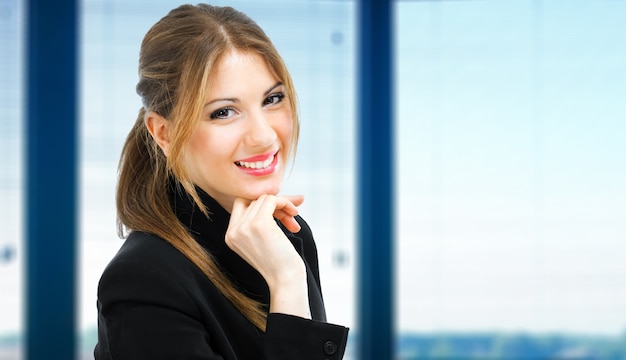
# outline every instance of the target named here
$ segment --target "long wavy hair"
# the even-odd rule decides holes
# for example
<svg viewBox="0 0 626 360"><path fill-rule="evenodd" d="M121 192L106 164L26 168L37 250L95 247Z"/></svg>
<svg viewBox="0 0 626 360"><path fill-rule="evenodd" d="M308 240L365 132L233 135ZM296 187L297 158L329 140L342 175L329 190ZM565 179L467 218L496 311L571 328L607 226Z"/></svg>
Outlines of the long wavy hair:
<svg viewBox="0 0 626 360"><path fill-rule="evenodd" d="M170 204L168 193L169 178L174 177L190 196L205 215L209 216L208 210L200 199L181 160L184 147L200 121L207 89L210 85L212 72L226 53L233 50L256 53L264 59L269 67L284 85L291 108L294 125L291 155L295 152L299 126L297 115L296 96L292 80L282 59L266 34L254 21L244 14L230 7L221 7L199 4L181 6L171 11L149 30L142 41L139 60L139 79L136 89L143 103L135 123L127 138L121 154L116 200L119 236L124 237L131 231L140 231L154 234L166 240L193 262L215 285L228 300L255 326L264 331L267 317L267 310L262 304L249 298L239 291L218 267L212 258L193 238L177 218ZM145 114L150 111L158 113L170 123L170 146L166 157L149 132L144 122Z"/></svg>

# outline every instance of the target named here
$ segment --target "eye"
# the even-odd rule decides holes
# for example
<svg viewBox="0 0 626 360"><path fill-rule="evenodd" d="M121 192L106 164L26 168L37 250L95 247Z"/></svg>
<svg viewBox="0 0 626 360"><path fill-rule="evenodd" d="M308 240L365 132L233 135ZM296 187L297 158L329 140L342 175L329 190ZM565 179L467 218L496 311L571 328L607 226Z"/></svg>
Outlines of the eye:
<svg viewBox="0 0 626 360"><path fill-rule="evenodd" d="M211 119L226 119L234 115L234 109L233 109L229 107L224 107L226 108L221 108L213 112L210 116Z"/></svg>
<svg viewBox="0 0 626 360"><path fill-rule="evenodd" d="M277 104L281 102L285 96L285 94L281 92L277 93L275 93L268 96L263 102L263 106L272 105Z"/></svg>

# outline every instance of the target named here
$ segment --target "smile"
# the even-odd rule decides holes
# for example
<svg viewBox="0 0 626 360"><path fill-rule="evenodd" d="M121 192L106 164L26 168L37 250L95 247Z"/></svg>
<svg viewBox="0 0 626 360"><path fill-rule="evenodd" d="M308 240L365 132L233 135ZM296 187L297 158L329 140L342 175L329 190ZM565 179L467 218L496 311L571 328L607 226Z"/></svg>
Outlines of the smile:
<svg viewBox="0 0 626 360"><path fill-rule="evenodd" d="M256 176L264 176L272 174L276 171L278 165L279 159L278 154L278 150L265 154L259 155L236 161L234 163L238 168L240 170L249 175Z"/></svg>
<svg viewBox="0 0 626 360"><path fill-rule="evenodd" d="M265 160L263 161L255 161L251 162L247 161L238 161L234 163L238 166L243 167L250 169L262 169L266 168L270 166L274 160L276 154L273 154Z"/></svg>

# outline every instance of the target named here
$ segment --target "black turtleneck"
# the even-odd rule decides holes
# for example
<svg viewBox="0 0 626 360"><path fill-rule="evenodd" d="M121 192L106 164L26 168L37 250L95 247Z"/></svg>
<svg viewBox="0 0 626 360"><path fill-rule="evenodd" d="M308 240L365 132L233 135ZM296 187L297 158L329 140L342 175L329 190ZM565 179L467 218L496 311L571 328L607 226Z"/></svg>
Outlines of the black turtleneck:
<svg viewBox="0 0 626 360"><path fill-rule="evenodd" d="M210 213L208 218L202 213L193 200L183 189L183 187L174 185L169 187L170 203L179 220L189 231L196 240L213 258L234 284L247 296L269 307L270 296L268 287L261 274L225 244L225 236L230 219L230 214L214 199L200 188L195 188L201 200ZM313 319L325 321L326 317L320 287L315 279L319 277L317 258L317 251L313 242L310 229L299 215L296 219L301 226L301 231L295 234L288 230L277 220L278 225L283 231L305 262L307 269L310 308ZM302 236L311 240L308 244L304 243Z"/></svg>
<svg viewBox="0 0 626 360"><path fill-rule="evenodd" d="M98 343L93 351L96 360L133 359L167 360L172 359L222 360L314 360L321 359L340 360L344 354L348 332L348 328L327 323L320 289L317 253L310 229L301 217L295 217L302 229L296 234L289 232L279 223L284 232L302 258L306 267L309 299L312 320L280 313L268 313L265 332L258 329L224 296L207 276L169 242L153 234L137 231L131 232L103 273L98 288ZM231 215L202 190L198 189L199 196L211 215L205 217L181 186L170 186L169 193L172 207L179 219L203 248L212 256L218 265L244 294L267 305L270 295L266 283L259 273L225 245L225 235Z"/></svg>

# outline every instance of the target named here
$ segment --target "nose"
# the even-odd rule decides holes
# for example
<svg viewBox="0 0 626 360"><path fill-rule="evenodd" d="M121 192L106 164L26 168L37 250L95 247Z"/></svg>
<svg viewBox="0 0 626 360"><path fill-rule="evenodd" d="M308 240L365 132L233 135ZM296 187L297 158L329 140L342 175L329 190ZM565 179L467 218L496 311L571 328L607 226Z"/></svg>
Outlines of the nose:
<svg viewBox="0 0 626 360"><path fill-rule="evenodd" d="M270 120L269 116L262 111L258 111L251 114L247 120L247 132L244 141L247 146L254 147L266 147L274 144L277 138L277 135Z"/></svg>

